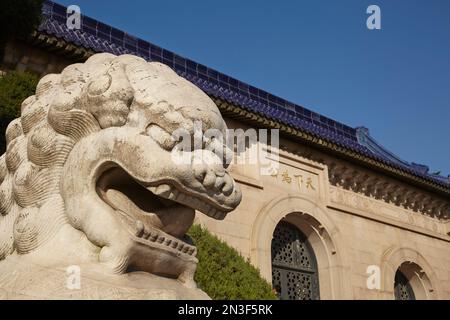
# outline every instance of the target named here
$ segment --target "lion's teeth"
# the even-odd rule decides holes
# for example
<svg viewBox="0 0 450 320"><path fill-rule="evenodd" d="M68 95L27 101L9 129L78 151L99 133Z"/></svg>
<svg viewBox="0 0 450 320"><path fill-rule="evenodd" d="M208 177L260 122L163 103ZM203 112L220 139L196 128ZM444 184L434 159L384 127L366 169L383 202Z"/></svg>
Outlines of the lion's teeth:
<svg viewBox="0 0 450 320"><path fill-rule="evenodd" d="M173 200L177 199L178 195L179 197L179 193L176 189L172 189L171 192L166 195L165 195L168 199Z"/></svg>
<svg viewBox="0 0 450 320"><path fill-rule="evenodd" d="M139 237L144 238L152 242L156 242L167 246L177 250L181 252L192 256L192 255L196 253L196 247L191 246L178 241L167 238L167 239L163 236L159 236L157 233L150 231L145 230L145 228L142 222L138 220L136 223L136 235Z"/></svg>
<svg viewBox="0 0 450 320"><path fill-rule="evenodd" d="M171 187L169 185L165 184L160 184L156 189L154 193L157 195L164 196L170 192L171 191Z"/></svg>
<svg viewBox="0 0 450 320"><path fill-rule="evenodd" d="M144 223L143 225L142 221L138 220L137 222L136 220L135 227L135 235L138 237L142 237L142 236L144 233Z"/></svg>
<svg viewBox="0 0 450 320"><path fill-rule="evenodd" d="M185 194L181 193L180 192L177 198L178 201L182 202L186 202L187 198L187 196Z"/></svg>
<svg viewBox="0 0 450 320"><path fill-rule="evenodd" d="M198 199L194 198L190 198L190 202L193 207L199 207L201 203Z"/></svg>

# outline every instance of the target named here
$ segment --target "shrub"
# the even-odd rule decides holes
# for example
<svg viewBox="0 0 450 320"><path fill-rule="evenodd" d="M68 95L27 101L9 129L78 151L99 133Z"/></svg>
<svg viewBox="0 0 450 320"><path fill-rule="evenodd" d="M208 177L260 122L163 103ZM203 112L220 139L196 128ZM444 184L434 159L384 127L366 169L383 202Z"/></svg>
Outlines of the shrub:
<svg viewBox="0 0 450 320"><path fill-rule="evenodd" d="M38 77L30 73L13 71L3 76L0 76L0 155L5 151L5 134L6 128L10 121L20 115L21 103L28 97L34 94L36 86L38 82Z"/></svg>
<svg viewBox="0 0 450 320"><path fill-rule="evenodd" d="M208 294L212 299L219 300L224 300L247 299L255 300L276 299L270 284L264 279L260 275L259 271L247 261L235 250L200 226L194 225L190 229L188 234L193 240L198 250L197 256L199 260L198 267L195 276L195 280L200 288Z"/></svg>
<svg viewBox="0 0 450 320"><path fill-rule="evenodd" d="M21 103L28 97L34 94L39 79L36 75L26 72L22 72L12 71L0 78L0 118L15 118L20 116Z"/></svg>

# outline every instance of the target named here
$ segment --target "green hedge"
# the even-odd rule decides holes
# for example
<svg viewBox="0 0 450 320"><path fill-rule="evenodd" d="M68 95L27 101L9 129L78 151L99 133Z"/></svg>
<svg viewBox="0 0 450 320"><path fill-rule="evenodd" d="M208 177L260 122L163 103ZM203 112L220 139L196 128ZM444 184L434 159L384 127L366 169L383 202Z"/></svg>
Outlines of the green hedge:
<svg viewBox="0 0 450 320"><path fill-rule="evenodd" d="M208 294L212 299L221 300L252 299L250 300L276 299L270 284L260 276L260 272L247 261L234 249L198 225L193 225L188 234L193 240L198 250L197 256L199 260L198 267L195 276L195 280L200 288Z"/></svg>
<svg viewBox="0 0 450 320"><path fill-rule="evenodd" d="M36 75L26 72L22 72L12 71L3 76L0 77L0 118L14 118L20 116L20 110L22 102L28 97L34 94L39 79Z"/></svg>
<svg viewBox="0 0 450 320"><path fill-rule="evenodd" d="M34 94L39 79L36 75L29 73L12 71L3 76L0 76L0 154L4 153L5 149L5 134L6 128L10 121L20 116L21 104L26 98Z"/></svg>

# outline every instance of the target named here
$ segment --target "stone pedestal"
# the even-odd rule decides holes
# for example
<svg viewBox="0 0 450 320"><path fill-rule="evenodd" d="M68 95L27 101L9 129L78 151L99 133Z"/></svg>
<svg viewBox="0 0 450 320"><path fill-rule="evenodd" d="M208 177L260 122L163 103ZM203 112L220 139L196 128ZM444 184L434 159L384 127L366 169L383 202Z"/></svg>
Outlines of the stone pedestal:
<svg viewBox="0 0 450 320"><path fill-rule="evenodd" d="M0 299L18 300L23 299L29 300L34 299L40 300L55 299L105 300L126 299L176 299L203 300L210 299L201 289L189 289L177 280L157 276L143 272L132 272L121 275L109 275L95 271L96 267L91 265L71 266L56 265L52 266L42 266L23 257L11 256L0 264ZM79 283L77 278L78 270L80 271Z"/></svg>

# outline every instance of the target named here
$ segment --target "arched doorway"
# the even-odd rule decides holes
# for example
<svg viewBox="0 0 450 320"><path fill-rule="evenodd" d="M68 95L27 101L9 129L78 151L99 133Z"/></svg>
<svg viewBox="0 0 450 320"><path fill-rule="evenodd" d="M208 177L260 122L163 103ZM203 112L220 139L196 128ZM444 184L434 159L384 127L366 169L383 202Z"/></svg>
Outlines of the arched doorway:
<svg viewBox="0 0 450 320"><path fill-rule="evenodd" d="M381 290L386 294L385 299L412 300L426 300L424 299L436 300L441 297L441 290L439 281L428 262L420 253L413 249L409 248L393 246L384 253L381 264L381 273L382 277Z"/></svg>
<svg viewBox="0 0 450 320"><path fill-rule="evenodd" d="M253 225L252 236L251 259L252 263L260 268L261 274L267 281L272 282L272 256L271 252L272 236L278 224L282 221L287 222L297 227L306 238L313 249L317 262L320 293L320 299L328 300L333 299L353 299L353 294L351 282L350 264L348 260L348 254L341 233L329 216L326 208L311 200L300 195L282 195L264 204Z"/></svg>
<svg viewBox="0 0 450 320"><path fill-rule="evenodd" d="M319 290L318 269L315 255L313 250L305 235L295 226L282 220L276 227L273 236L271 248L272 258L272 279L273 287L277 292L278 297L283 300L316 300L320 299Z"/></svg>

